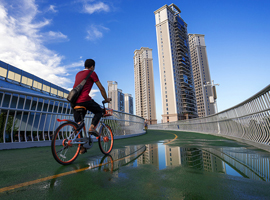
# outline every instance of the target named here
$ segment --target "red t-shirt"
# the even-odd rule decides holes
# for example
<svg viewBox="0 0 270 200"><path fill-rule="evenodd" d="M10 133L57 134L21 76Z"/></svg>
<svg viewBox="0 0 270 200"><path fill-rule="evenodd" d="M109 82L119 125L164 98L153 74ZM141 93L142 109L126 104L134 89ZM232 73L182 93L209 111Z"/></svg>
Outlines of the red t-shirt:
<svg viewBox="0 0 270 200"><path fill-rule="evenodd" d="M79 103L89 101L91 100L91 97L89 95L90 92L94 82L100 81L99 80L97 74L93 71L91 75L87 80L83 88L81 93L76 102L77 103ZM75 81L73 88L74 88L81 83L83 79L85 79L90 71L91 70L84 70L82 71L81 71L76 74Z"/></svg>

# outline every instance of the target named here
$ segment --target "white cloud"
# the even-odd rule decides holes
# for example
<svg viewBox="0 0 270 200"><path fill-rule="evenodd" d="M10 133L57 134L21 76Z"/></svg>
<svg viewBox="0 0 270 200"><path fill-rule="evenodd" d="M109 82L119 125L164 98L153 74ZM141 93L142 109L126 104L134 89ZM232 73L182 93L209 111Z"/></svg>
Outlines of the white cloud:
<svg viewBox="0 0 270 200"><path fill-rule="evenodd" d="M42 78L53 83L61 86L65 86L68 84L72 84L70 80L66 77L68 74L67 68L60 65L64 57L47 48L43 45L44 41L61 39L67 40L67 36L59 32L50 31L42 34L41 29L51 23L51 20L45 19L41 21L37 21L37 14L40 14L33 0L16 0L13 6L6 2L0 1L0 36L1 40L0 45L0 58L1 60ZM4 8L4 3L9 6L5 7ZM19 6L20 11L17 11Z"/></svg>
<svg viewBox="0 0 270 200"><path fill-rule="evenodd" d="M91 90L89 94L92 98L95 97L98 92L101 92L99 90L95 89L91 89Z"/></svg>
<svg viewBox="0 0 270 200"><path fill-rule="evenodd" d="M109 29L103 26L99 25L91 25L89 29L87 30L87 34L86 39L89 40L93 41L95 40L103 37L103 31L108 31Z"/></svg>
<svg viewBox="0 0 270 200"><path fill-rule="evenodd" d="M55 6L54 5L50 5L48 11L50 11L54 13L58 12L55 8Z"/></svg>
<svg viewBox="0 0 270 200"><path fill-rule="evenodd" d="M88 13L89 14L93 14L95 12L102 12L100 11L109 12L110 10L110 9L108 5L102 2L98 2L100 3L90 4L85 4L84 7L84 12Z"/></svg>
<svg viewBox="0 0 270 200"><path fill-rule="evenodd" d="M48 35L55 38L65 38L65 39L68 37L60 32L56 32L50 31L49 30Z"/></svg>
<svg viewBox="0 0 270 200"><path fill-rule="evenodd" d="M50 31L42 34L41 35L44 42L62 42L69 41L68 37L62 33L58 31L59 32Z"/></svg>
<svg viewBox="0 0 270 200"><path fill-rule="evenodd" d="M84 62L85 61L81 60L79 61L75 63L74 63L64 66L66 68L73 68L73 69L77 67L81 67L84 66Z"/></svg>

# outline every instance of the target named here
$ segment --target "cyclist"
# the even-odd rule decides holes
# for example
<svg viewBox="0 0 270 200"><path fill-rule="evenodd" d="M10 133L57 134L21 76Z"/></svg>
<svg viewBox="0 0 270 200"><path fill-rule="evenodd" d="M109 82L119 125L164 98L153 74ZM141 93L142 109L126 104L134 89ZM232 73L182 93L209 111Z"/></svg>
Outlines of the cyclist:
<svg viewBox="0 0 270 200"><path fill-rule="evenodd" d="M85 69L77 73L75 78L75 82L73 88L74 88L79 84L80 84L82 80L86 78L86 77L90 71L93 71L91 75L86 82L83 88L81 93L76 102L75 106L82 106L87 107L85 108L93 113L94 113L94 117L93 117L89 131L93 135L97 137L98 133L95 129L100 119L103 115L103 110L98 103L95 102L89 95L93 85L95 83L99 89L106 103L110 103L111 99L107 97L106 91L100 82L98 77L96 73L94 72L95 66L95 61L92 59L87 59L84 64L85 68ZM74 117L74 118L77 123L81 121L81 117L80 114L73 109ZM81 154L86 152L86 147L85 149L82 145L80 151ZM83 116L84 117L86 113L86 111L84 111Z"/></svg>

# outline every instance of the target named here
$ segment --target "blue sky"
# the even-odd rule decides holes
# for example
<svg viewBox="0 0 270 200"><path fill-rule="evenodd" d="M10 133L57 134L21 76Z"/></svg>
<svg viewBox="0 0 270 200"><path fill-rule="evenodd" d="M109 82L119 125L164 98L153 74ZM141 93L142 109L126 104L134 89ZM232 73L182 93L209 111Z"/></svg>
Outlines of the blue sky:
<svg viewBox="0 0 270 200"><path fill-rule="evenodd" d="M218 111L227 109L247 99L268 85L270 70L269 66L270 26L270 0L211 0L203 1L199 0L165 1L157 0L153 1L123 0L98 1L90 0L0 0L0 60L6 62L65 88L72 88L75 74L83 68L84 59L91 58L96 59L96 71L102 83L107 90L107 80L118 81L118 86L125 93L130 93L134 98L134 70L133 61L134 51L143 47L153 48L153 59L157 118L160 123L162 111L161 106L161 98L155 24L154 11L166 4L175 3L181 10L181 16L188 25L188 33L204 34L205 38L211 77L215 82L221 84L217 88L218 102ZM101 102L102 98L96 87L93 91L94 98L97 102Z"/></svg>

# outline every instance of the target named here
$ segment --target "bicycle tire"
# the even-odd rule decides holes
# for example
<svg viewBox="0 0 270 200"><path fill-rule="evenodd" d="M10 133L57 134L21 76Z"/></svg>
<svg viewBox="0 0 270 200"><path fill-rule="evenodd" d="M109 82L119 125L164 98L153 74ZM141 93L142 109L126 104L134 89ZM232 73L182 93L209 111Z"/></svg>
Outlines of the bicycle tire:
<svg viewBox="0 0 270 200"><path fill-rule="evenodd" d="M54 133L51 144L51 148L53 156L57 162L63 165L67 165L72 163L77 157L79 154L81 144L74 145L70 144L68 144L68 139L67 141L68 136L70 136L78 127L79 126L75 123L71 122L67 122L62 124L58 127ZM81 138L80 133L77 138ZM74 137L70 138L73 139ZM60 140L57 139L59 138Z"/></svg>
<svg viewBox="0 0 270 200"><path fill-rule="evenodd" d="M98 139L99 146L102 153L106 155L108 155L111 151L113 147L114 139L114 137L111 129L110 126L109 126L105 124L105 127L103 124L102 126L100 130L101 130L101 133Z"/></svg>
<svg viewBox="0 0 270 200"><path fill-rule="evenodd" d="M111 171L110 172L112 173L113 172L114 164L113 157L112 159L111 155L104 155L99 164L99 170L101 170L105 172Z"/></svg>

